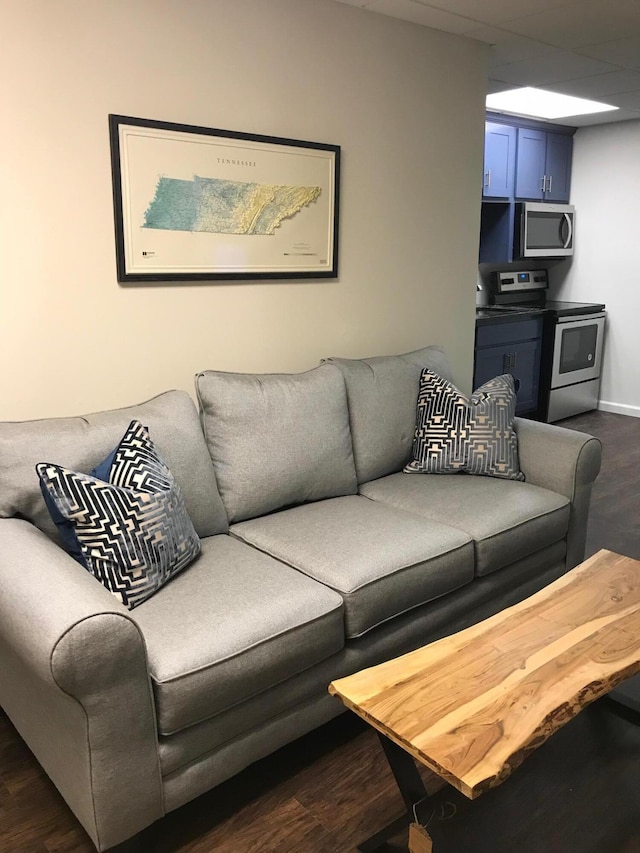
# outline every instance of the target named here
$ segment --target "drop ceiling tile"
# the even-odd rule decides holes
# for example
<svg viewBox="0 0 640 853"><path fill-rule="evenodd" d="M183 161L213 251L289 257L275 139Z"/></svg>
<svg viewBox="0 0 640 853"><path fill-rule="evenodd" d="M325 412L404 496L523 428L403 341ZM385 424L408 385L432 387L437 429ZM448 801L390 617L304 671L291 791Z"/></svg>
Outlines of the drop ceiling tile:
<svg viewBox="0 0 640 853"><path fill-rule="evenodd" d="M541 86L566 80L574 79L619 70L614 66L567 51L556 50L542 57L498 66L492 68L492 76L523 86Z"/></svg>
<svg viewBox="0 0 640 853"><path fill-rule="evenodd" d="M640 36L640 3L636 0L583 0L583 2L573 3L554 9L511 20L502 24L513 32L563 48L574 48L632 36Z"/></svg>
<svg viewBox="0 0 640 853"><path fill-rule="evenodd" d="M609 94L635 91L640 89L640 73L628 70L619 70L572 80L549 84L543 88L565 94L594 99L606 98Z"/></svg>
<svg viewBox="0 0 640 853"><path fill-rule="evenodd" d="M519 17L549 10L566 4L572 0L483 0L479 3L479 0L415 0L415 2L434 7L472 19L487 24L496 24Z"/></svg>
<svg viewBox="0 0 640 853"><path fill-rule="evenodd" d="M462 35L478 27L478 22L438 9L423 5L415 0L370 0L366 6L367 11L375 12L451 33Z"/></svg>
<svg viewBox="0 0 640 853"><path fill-rule="evenodd" d="M608 101L612 104L616 105L620 107L635 110L640 110L640 89L633 92L618 93L608 96Z"/></svg>
<svg viewBox="0 0 640 853"><path fill-rule="evenodd" d="M507 91L514 88L512 83L510 83L492 77L487 80L487 94L490 94Z"/></svg>
<svg viewBox="0 0 640 853"><path fill-rule="evenodd" d="M488 27L472 31L466 37L485 42L491 44L491 51L489 57L489 67L541 57L558 51L558 49L540 42L514 34L502 29Z"/></svg>
<svg viewBox="0 0 640 853"><path fill-rule="evenodd" d="M582 47L578 48L579 53L604 61L613 63L621 66L625 68L636 69L640 69L640 36L629 37Z"/></svg>
<svg viewBox="0 0 640 853"><path fill-rule="evenodd" d="M570 126L581 127L597 124L605 124L623 121L640 119L640 110L621 109L614 112L610 112L571 117L553 120L554 124L562 124Z"/></svg>

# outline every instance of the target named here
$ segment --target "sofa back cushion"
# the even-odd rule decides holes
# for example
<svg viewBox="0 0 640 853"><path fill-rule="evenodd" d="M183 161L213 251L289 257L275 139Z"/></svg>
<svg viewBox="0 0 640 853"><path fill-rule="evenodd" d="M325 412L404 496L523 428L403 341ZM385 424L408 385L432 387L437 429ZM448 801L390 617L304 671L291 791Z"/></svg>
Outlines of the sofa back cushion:
<svg viewBox="0 0 640 853"><path fill-rule="evenodd" d="M417 401L421 371L427 367L447 379L452 380L451 371L444 350L437 346L431 346L405 354L358 359L332 358L326 360L340 369L345 379L356 469L359 484L402 470L411 458L416 421Z"/></svg>
<svg viewBox="0 0 640 853"><path fill-rule="evenodd" d="M341 372L333 366L325 364L301 374L237 374L206 370L196 376L196 385L206 439L229 520L235 522L259 516L283 507L357 492L345 386Z"/></svg>
<svg viewBox="0 0 640 853"><path fill-rule="evenodd" d="M43 499L35 466L40 463L53 463L73 470L87 473L104 460L119 443L132 420L138 420L148 428L150 436L181 489L187 511L200 537L227 532L229 523L217 488L214 470L207 450L195 405L189 395L181 391L169 391L138 405L84 416L0 423L0 517L21 517L30 521L59 542L57 532Z"/></svg>

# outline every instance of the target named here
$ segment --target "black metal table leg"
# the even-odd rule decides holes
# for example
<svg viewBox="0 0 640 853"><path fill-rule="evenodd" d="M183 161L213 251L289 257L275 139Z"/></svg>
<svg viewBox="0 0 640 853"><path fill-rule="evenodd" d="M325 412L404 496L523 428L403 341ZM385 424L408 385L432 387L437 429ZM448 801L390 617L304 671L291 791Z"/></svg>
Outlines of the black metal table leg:
<svg viewBox="0 0 640 853"><path fill-rule="evenodd" d="M621 716L637 725L640 725L640 675L635 675L625 681L609 692L606 696L608 703L612 703L612 709Z"/></svg>
<svg viewBox="0 0 640 853"><path fill-rule="evenodd" d="M410 822L415 821L427 827L434 845L434 853L438 853L443 848L439 845L436 852L436 843L442 840L441 832L438 822L435 818L435 808L427 792L413 757L401 747L382 734L378 733L380 741L408 812L358 846L360 853L382 853L389 848L385 842L402 828L408 826Z"/></svg>
<svg viewBox="0 0 640 853"><path fill-rule="evenodd" d="M414 805L428 796L426 789L413 757L401 747L382 734L378 733L380 741L408 811L411 812Z"/></svg>

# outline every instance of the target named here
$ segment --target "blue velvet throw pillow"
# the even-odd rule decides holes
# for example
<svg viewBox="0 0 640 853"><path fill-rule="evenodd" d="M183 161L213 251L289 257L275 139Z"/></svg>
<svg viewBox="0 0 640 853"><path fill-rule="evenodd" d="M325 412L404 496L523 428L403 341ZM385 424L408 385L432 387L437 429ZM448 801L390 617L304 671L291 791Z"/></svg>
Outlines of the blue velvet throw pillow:
<svg viewBox="0 0 640 853"><path fill-rule="evenodd" d="M66 551L83 566L89 569L76 534L74 522L64 516L58 509L56 502L45 484L43 478L39 477L40 489L48 511L56 527L62 543ZM116 448L97 466L89 472L90 476L109 483L110 469L118 449Z"/></svg>
<svg viewBox="0 0 640 853"><path fill-rule="evenodd" d="M127 608L133 609L151 596L174 575L191 563L200 552L200 542L185 507L181 492L170 471L157 452L145 426L133 420L117 448L89 474L75 472L53 463L40 463L36 468L45 499L68 551Z"/></svg>
<svg viewBox="0 0 640 853"><path fill-rule="evenodd" d="M516 391L513 377L508 373L488 381L467 398L451 383L425 367L421 375L417 405L417 418L413 448L413 457L403 470L407 473L452 473L461 472L524 481L524 476L519 467L517 436L513 427L516 402Z"/></svg>

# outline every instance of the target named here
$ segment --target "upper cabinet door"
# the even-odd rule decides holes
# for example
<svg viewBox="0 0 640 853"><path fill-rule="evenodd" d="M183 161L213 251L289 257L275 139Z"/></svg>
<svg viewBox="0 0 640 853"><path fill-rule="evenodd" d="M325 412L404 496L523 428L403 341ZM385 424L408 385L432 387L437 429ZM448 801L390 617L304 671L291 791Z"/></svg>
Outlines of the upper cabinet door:
<svg viewBox="0 0 640 853"><path fill-rule="evenodd" d="M547 133L543 131L524 128L518 128L517 132L518 146L518 153L515 183L515 196L521 199L542 200L544 197Z"/></svg>
<svg viewBox="0 0 640 853"><path fill-rule="evenodd" d="M547 132L546 164L545 170L546 178L546 190L544 196L544 200L552 202L568 202L570 195L570 182L573 139L570 135Z"/></svg>
<svg viewBox="0 0 640 853"><path fill-rule="evenodd" d="M516 153L516 128L492 122L485 122L485 142L483 184L483 196L487 198L504 198L513 196Z"/></svg>
<svg viewBox="0 0 640 853"><path fill-rule="evenodd" d="M571 135L549 131L518 128L517 135L518 142L515 183L515 197L519 199L542 200L552 202L565 202L569 201L572 150L573 140Z"/></svg>

